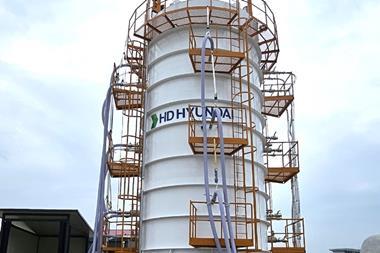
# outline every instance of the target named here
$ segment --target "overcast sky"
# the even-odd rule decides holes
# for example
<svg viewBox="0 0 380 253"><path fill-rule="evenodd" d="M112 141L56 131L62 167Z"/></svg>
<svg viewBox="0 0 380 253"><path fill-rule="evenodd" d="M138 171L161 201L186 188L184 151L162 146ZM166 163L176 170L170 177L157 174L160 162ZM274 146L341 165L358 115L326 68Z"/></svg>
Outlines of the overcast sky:
<svg viewBox="0 0 380 253"><path fill-rule="evenodd" d="M0 207L57 208L78 208L88 221L93 225L102 137L100 110L114 61L119 61L124 44L129 16L139 1L133 0L33 0L0 0ZM335 247L350 247L359 248L362 241L371 234L380 233L380 151L380 98L380 81L378 67L380 32L380 2L375 0L270 0L269 3L276 15L279 31L281 51L277 70L292 70L297 74L296 93L296 133L300 143L301 168L300 183L302 212L306 223L307 248L309 253L321 253ZM275 189L279 196L275 201L275 207L289 206L289 200L284 197L290 185L284 185Z"/></svg>

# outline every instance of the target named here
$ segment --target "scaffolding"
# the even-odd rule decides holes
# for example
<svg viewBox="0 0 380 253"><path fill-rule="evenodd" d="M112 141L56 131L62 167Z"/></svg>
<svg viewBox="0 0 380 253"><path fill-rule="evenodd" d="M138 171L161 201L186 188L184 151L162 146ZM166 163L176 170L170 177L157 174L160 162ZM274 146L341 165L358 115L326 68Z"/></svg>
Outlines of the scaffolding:
<svg viewBox="0 0 380 253"><path fill-rule="evenodd" d="M286 112L286 125L287 141L278 141L278 137L268 135L268 126L266 126L266 143L264 149L264 161L267 168L266 183L266 188L267 192L270 197L267 204L267 220L270 221L270 230L268 236L268 242L272 253L305 253L304 220L300 216L299 202L298 181L297 176L300 170L299 161L299 151L298 142L295 137L294 130L294 91L295 75L291 72L269 72L264 72L264 76L262 86L262 93L264 97L262 114L268 117L279 118ZM280 212L274 213L272 199L272 183L277 183L284 184L291 180L292 201L291 199L292 213L292 218L283 218Z"/></svg>
<svg viewBox="0 0 380 253"><path fill-rule="evenodd" d="M263 252L264 246L258 237L260 222L270 222L272 231L272 221L280 221L268 215L267 221L258 219L258 208L256 198L258 188L255 181L255 139L256 125L253 118L254 110L254 97L251 85L254 81L252 62L257 60L264 75L264 81L262 85L263 103L262 113L267 116L280 117L294 101L293 91L294 75L289 72L272 72L277 61L279 50L276 21L272 11L264 0L224 0L222 5L215 5L212 0L203 1L201 6L198 1L184 0L145 0L134 11L129 21L128 32L123 59L120 65L114 67L111 83L112 93L116 110L122 112L122 118L115 119L123 122L123 131L117 139L121 143L115 143L114 134L111 129L108 139L108 158L107 163L110 179L118 184L118 193L115 200L109 197L109 209L103 218L103 253L139 252L141 199L145 109L144 100L146 89L146 73L147 59L145 51L151 40L170 29L185 27L189 30L189 44L188 53L194 72L200 72L201 54L201 42L207 25L215 43L214 50L206 49L207 60L205 66L206 72L211 72L213 65L216 73L227 74L231 81L231 91L229 105L207 104L212 110L227 109L233 116L224 123L227 129L224 136L225 152L233 161L234 184L234 198L231 205L236 245L240 252ZM265 148L264 157L268 171L266 178L267 186L271 183L285 183L296 176L299 170L298 151L298 142L293 141L279 142L268 141ZM189 207L189 244L195 247L215 247L215 241L210 237L200 232L208 220L204 213L206 202L191 200ZM303 220L285 219L285 232L273 232L272 236L285 238L288 242L284 247L275 247L276 243L268 239L271 253L298 253L300 248L304 248ZM200 119L195 112L200 105L189 105L188 132L188 142L194 154L203 153ZM207 154L220 155L220 138L215 135L207 139ZM260 47L261 56L252 56L252 40ZM219 232L220 242L225 247L221 228ZM297 243L288 243L296 237ZM214 123L210 116L208 124ZM298 231L302 223L302 234ZM301 237L303 244L298 243ZM295 231L294 224L298 227Z"/></svg>
<svg viewBox="0 0 380 253"><path fill-rule="evenodd" d="M112 135L109 135L109 145L108 160L107 162L109 170L110 176L114 178L129 177L138 177L140 174L140 166L138 158L128 156L128 150L136 147L136 151L140 150L141 153L141 146L133 147L132 145L124 144L114 144L112 140Z"/></svg>
<svg viewBox="0 0 380 253"><path fill-rule="evenodd" d="M245 57L244 53L242 49L243 41L239 32L233 32L239 29L239 12L228 12L226 22L231 24L227 26L226 24L217 25L213 24L210 33L214 43L214 50L206 49L206 56L209 57L213 56L214 58L215 73L231 73L241 62ZM199 72L200 71L201 55L201 42L204 36L204 31L196 28L193 24L189 24L189 55L194 71ZM211 62L207 60L205 67L205 72L212 72ZM215 12L210 9L210 19L212 19ZM229 28L228 31L225 30L226 26Z"/></svg>
<svg viewBox="0 0 380 253"><path fill-rule="evenodd" d="M263 71L270 71L277 61L279 50L276 21L272 11L265 1L261 0L225 0L223 7L215 5L212 0L203 1L201 6L198 1L184 0L180 1L172 0L144 0L136 9L133 13L130 20L128 29L130 38L136 37L148 42L158 35L174 28L202 25L206 25L208 17L214 28L221 27L230 27L234 30L241 31L257 42L260 48L262 56L260 62L260 66ZM223 63L227 61L227 65L232 66L237 65L236 62L241 60L245 53L234 50L228 48L218 47L216 53L221 54L218 63ZM199 43L196 45L196 37L192 35L190 30L189 40L191 44L189 54L190 58L194 59L200 56ZM238 46L235 36L220 35L215 37L219 38L220 43L228 41L236 41L230 44L231 47ZM223 66L223 72L227 70ZM191 60L195 63L197 60ZM219 64L220 67L225 64Z"/></svg>
<svg viewBox="0 0 380 253"><path fill-rule="evenodd" d="M253 117L254 96L250 85L244 87L243 82L250 84L252 80L253 66L250 65L252 48L249 42L252 38L257 41L262 50L263 56L260 67L268 71L272 68L277 58L278 46L276 26L274 22L274 16L269 17L272 13L264 1L255 2L247 1L229 1L225 8L214 7L211 0L210 6L196 7L204 12L198 11L197 21L201 19L204 25L208 17L212 21L209 26L209 30L215 42L214 50L206 49L207 60L205 66L205 72L211 72L213 65L216 73L230 74L231 84L231 108L233 115L231 122L224 122L232 131L232 137L230 132L223 134L229 137L224 139L227 149L225 154L230 155L233 160L234 182L234 211L233 220L236 245L240 251L259 252L263 249L258 237L258 222L265 222L258 219L258 210L256 198L257 190L254 179L255 171L254 162L256 149L254 135L256 127ZM195 22L191 11L187 11L189 23L189 55L194 71L200 72L201 52L200 44L204 32L197 29L199 23ZM202 220L194 218L195 208L190 211L190 235L189 244L195 247L216 247L213 238L198 237L193 228L202 223ZM202 129L196 127L198 121L190 113L189 120L189 142L194 154L203 152L201 133ZM210 136L207 140L207 153L219 153L217 146L213 149L212 143L218 142ZM245 244L237 238L246 238L251 241ZM262 19L252 15L254 9ZM247 166L246 159L251 160L251 165ZM224 11L223 18L217 16ZM242 13L241 7L249 12ZM247 174L253 175L250 179ZM262 3L260 7L257 2ZM195 243L201 241L205 243Z"/></svg>
<svg viewBox="0 0 380 253"><path fill-rule="evenodd" d="M143 155L144 100L144 95L146 86L144 60L144 44L140 42L131 40L127 43L123 59L120 65L114 67L111 82L111 89L116 111L121 112L120 117L116 118L114 112L111 120L122 122L121 131L120 136L111 129L109 133L108 138L107 166L109 174L109 179L108 186L117 185L117 195L114 199L110 194L106 196L107 205L107 209L103 219L103 232L102 251L108 253L139 252L140 226L140 217L142 178L141 179ZM114 135L121 142L119 143L114 143Z"/></svg>
<svg viewBox="0 0 380 253"><path fill-rule="evenodd" d="M190 201L189 234L189 244L195 247L215 247L214 238L209 238L210 231L209 224L209 220L207 215L206 208L207 203L202 201ZM232 202L230 205L234 211L241 208L248 211L249 215L234 215L233 219L233 223L236 224L242 223L246 225L244 229L244 233L235 233L235 243L237 247L248 247L253 246L253 233L252 204L248 203L241 204ZM221 221L220 217L215 220L217 225L219 226L218 230L218 234L219 240L222 246L225 247L225 243L223 239L223 233ZM218 204L217 202L214 204Z"/></svg>
<svg viewBox="0 0 380 253"><path fill-rule="evenodd" d="M268 236L268 243L270 244L271 252L274 253L305 253L305 248L304 225L304 220L301 218L298 219L294 218L269 218L270 224L270 232ZM298 227L302 228L299 230L296 228Z"/></svg>
<svg viewBox="0 0 380 253"><path fill-rule="evenodd" d="M228 114L232 120L234 114L235 121L225 122L230 129L229 131L225 131L225 134L223 139L224 143L224 150L225 154L230 155L234 154L248 144L247 137L247 132L246 121L242 119L238 122L236 121L237 117L237 114L244 114L246 118L245 110L240 112L235 108L227 106L220 107L216 106L211 106L206 108L206 114L210 119L206 121L209 126L215 124L215 120L212 119L212 115L214 110L219 110L223 113ZM188 128L188 141L191 148L194 154L199 154L203 153L203 141L201 125L201 120L196 116L197 112L201 111L201 107L197 105L189 105ZM220 143L221 141L216 132L211 136L207 137L207 154L220 154ZM239 136L235 136L237 132L239 132Z"/></svg>
<svg viewBox="0 0 380 253"><path fill-rule="evenodd" d="M298 142L286 142L272 141L268 141L265 147L264 152L264 156L265 164L268 170L266 178L267 182L281 183L285 183L293 177L298 174L299 170L299 157Z"/></svg>
<svg viewBox="0 0 380 253"><path fill-rule="evenodd" d="M295 77L293 73L289 72L265 72L264 75L264 80L262 88L262 93L264 97L264 102L263 109L262 113L265 115L279 117L285 112L294 99L294 95L293 86L295 81Z"/></svg>

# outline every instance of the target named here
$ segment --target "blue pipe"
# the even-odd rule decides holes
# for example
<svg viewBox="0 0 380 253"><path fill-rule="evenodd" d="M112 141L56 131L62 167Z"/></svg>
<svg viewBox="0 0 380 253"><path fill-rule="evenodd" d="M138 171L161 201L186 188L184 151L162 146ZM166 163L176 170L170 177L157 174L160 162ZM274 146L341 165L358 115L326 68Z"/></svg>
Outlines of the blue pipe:
<svg viewBox="0 0 380 253"><path fill-rule="evenodd" d="M226 175L224 147L224 139L223 132L222 119L219 110L214 110L215 115L216 115L218 126L218 134L220 141L220 156L222 175L222 184L226 214L230 240L231 240L231 244L232 252L236 253L236 247L234 237L233 229L230 211L229 204L227 185Z"/></svg>
<svg viewBox="0 0 380 253"><path fill-rule="evenodd" d="M91 246L88 251L88 253L101 253L102 251L101 246L102 248L102 231L103 217L105 213L106 207L104 201L105 179L108 170L107 165L107 141L109 130L109 121L111 102L111 86L107 89L107 94L104 102L102 108L103 135L103 143L101 163L99 179L98 192L97 204L95 221L93 242Z"/></svg>
<svg viewBox="0 0 380 253"><path fill-rule="evenodd" d="M208 168L207 140L207 127L206 116L205 93L205 58L206 44L208 40L212 49L214 48L213 41L208 32L204 37L202 42L201 57L201 96L202 118L203 140L203 155L204 173L205 195L208 213L211 229L214 239L217 250L219 253L223 253L221 246L220 241L219 241L215 224L215 220L213 215L212 208L209 185Z"/></svg>
<svg viewBox="0 0 380 253"><path fill-rule="evenodd" d="M221 193L219 189L217 192L216 190L216 194L218 201L218 203L220 211L221 220L223 233L224 233L225 243L225 247L226 245L227 252L231 252L230 240L228 238L229 234L227 226L225 226L226 222L225 211L225 206L223 205L224 201L222 191Z"/></svg>
<svg viewBox="0 0 380 253"><path fill-rule="evenodd" d="M210 195L208 171L207 135L208 129L206 119L205 90L205 60L206 44L208 40L212 51L214 48L214 43L208 31L202 40L201 59L201 96L202 118L203 140L203 153L204 173L205 193L207 206L211 229L214 237L215 244L219 253L223 252L222 251L219 239L217 234L214 217L212 211L212 200L210 199ZM220 139L221 161L223 191L223 194L217 190L216 195L218 199L221 218L222 227L224 234L226 248L228 253L232 252L236 253L236 248L230 212L229 207L228 196L225 167L224 143L223 138L223 130L221 116L219 110L214 110L213 119L217 118L218 126L218 135Z"/></svg>

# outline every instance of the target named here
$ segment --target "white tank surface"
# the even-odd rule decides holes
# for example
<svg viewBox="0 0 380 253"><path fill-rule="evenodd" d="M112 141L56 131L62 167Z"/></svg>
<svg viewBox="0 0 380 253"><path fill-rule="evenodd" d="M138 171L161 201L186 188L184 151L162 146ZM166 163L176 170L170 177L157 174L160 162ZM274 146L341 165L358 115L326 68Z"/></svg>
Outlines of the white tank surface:
<svg viewBox="0 0 380 253"><path fill-rule="evenodd" d="M143 178L144 182L143 187L141 250L145 252L210 252L215 250L195 248L189 245L189 206L190 200L204 201L203 159L201 155L194 155L188 143L188 104L200 105L200 74L194 72L188 53L189 43L189 30L185 27L171 29L157 36L149 43L148 52L148 70L147 75L148 83L146 99L146 123ZM262 249L266 249L267 240L266 205L265 180L266 168L263 164L262 156L264 140L262 130L265 123L261 111L263 100L259 86L261 77L261 72L258 63L260 56L256 43L251 39L252 47L251 58L254 69L251 75L251 89L256 99L253 105L253 118L256 125L254 139L257 150L255 154L255 182L257 188L256 197L258 219L262 220L258 228L259 239ZM218 105L222 107L222 116L224 121L229 122L233 116L231 111L227 108L231 103L231 75L217 74ZM233 185L234 176L231 157L226 156L227 178L230 200L234 200ZM206 81L206 97L209 104L213 104L213 87L211 74L207 74ZM206 27L196 27L203 35L206 31ZM213 5L225 5L223 2L213 1ZM251 161L247 158L245 166L250 167ZM209 178L213 178L213 171L209 169ZM247 81L243 82L243 89L247 89ZM213 166L210 158L209 168ZM177 8L174 4L171 8Z"/></svg>
<svg viewBox="0 0 380 253"><path fill-rule="evenodd" d="M376 235L374 235L367 238L362 244L360 252L363 253L376 253L380 252L380 234Z"/></svg>

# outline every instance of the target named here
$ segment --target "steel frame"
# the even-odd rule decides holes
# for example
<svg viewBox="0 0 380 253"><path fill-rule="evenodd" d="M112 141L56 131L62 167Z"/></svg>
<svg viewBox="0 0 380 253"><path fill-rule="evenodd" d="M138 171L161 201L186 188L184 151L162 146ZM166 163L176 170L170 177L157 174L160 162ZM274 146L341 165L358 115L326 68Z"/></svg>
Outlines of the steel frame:
<svg viewBox="0 0 380 253"><path fill-rule="evenodd" d="M262 86L262 93L264 97L264 102L263 109L262 113L269 116L280 117L294 100L294 93L293 88L295 80L294 74L290 72L265 72L264 75L264 80Z"/></svg>
<svg viewBox="0 0 380 253"><path fill-rule="evenodd" d="M239 12L236 13L229 13L230 17L228 18L232 21L230 25L218 25L212 24L212 28L210 32L214 42L214 50L206 49L206 56L210 57L212 54L214 58L215 73L231 73L241 62L245 58L245 54L241 48L243 43L239 30ZM189 55L193 68L195 72L200 72L201 56L201 41L204 35L205 34L194 32L193 24L189 23ZM211 58L205 63L205 72L212 72ZM227 36L219 30L225 31L227 27ZM211 17L213 12L210 9Z"/></svg>
<svg viewBox="0 0 380 253"><path fill-rule="evenodd" d="M224 124L231 127L231 131L225 130L224 133L224 144L225 154L230 155L234 154L248 144L247 137L247 129L245 121L235 122L231 122L224 122ZM194 109L201 109L200 105L189 105L188 110L189 114L188 119L188 141L191 148L194 154L199 154L203 153L203 141L201 125L201 119L197 118L194 112ZM208 142L207 150L208 154L214 154L215 151L217 155L220 154L220 139L217 135L217 133L215 130L215 135L207 138L207 144ZM222 107L213 106L214 110L221 108L228 110L231 110L232 114L237 114L237 110L235 108L227 106L220 106ZM211 116L212 112L207 112L210 116L206 123L211 127L216 128L216 123ZM241 133L239 137L234 136L234 134L237 130ZM245 110L238 113L246 115Z"/></svg>
<svg viewBox="0 0 380 253"><path fill-rule="evenodd" d="M231 26L236 26L240 30L246 32L248 36L257 40L259 46L262 54L260 68L265 71L270 71L277 61L279 51L279 47L276 21L273 12L264 0L224 0L225 6L223 7L215 6L212 0L208 0L209 17L213 21L212 25ZM137 7L130 18L128 30L129 32L128 37L132 38L136 37L148 42L158 35L173 28L199 24L205 26L207 17L206 12L206 5L198 6L190 0L186 0L180 1L182 7L173 9L172 6L176 0L165 0L159 1L145 0ZM240 15L242 9L248 10L248 14ZM159 4L160 8L156 8Z"/></svg>
<svg viewBox="0 0 380 253"><path fill-rule="evenodd" d="M293 177L299 172L299 150L297 141L291 142L271 141L267 143L267 144L264 150L264 157L265 163L268 169L268 173L266 177L266 182L285 183Z"/></svg>
<svg viewBox="0 0 380 253"><path fill-rule="evenodd" d="M298 185L295 193L293 183L297 180L297 175L299 172L299 151L298 142L295 141L294 130L293 108L295 75L291 72L264 72L264 78L262 86L262 93L264 97L263 109L262 113L265 115L280 118L285 111L287 114L288 141L274 141L278 137L267 137L267 141L264 151L264 160L267 167L266 184L266 191L270 197L267 203L267 219L271 224L270 234L268 236L268 242L272 253L305 253L304 221L300 216L299 210L295 213L293 209L295 204L299 205L299 200L294 199L294 194L298 194ZM273 213L272 192L272 187L271 183L286 183L291 180L292 186L292 218L284 219L280 212ZM279 226L272 223L284 223Z"/></svg>
<svg viewBox="0 0 380 253"><path fill-rule="evenodd" d="M135 65L127 62L118 66L114 66L114 74L111 82L112 84L112 91L115 103L116 110L120 110L137 109L143 107L143 96L144 84L136 71Z"/></svg>
<svg viewBox="0 0 380 253"><path fill-rule="evenodd" d="M272 253L305 253L304 221L305 220L301 218L297 219L293 218L278 218L274 219L269 219L270 223L270 233L268 236L268 243L270 244ZM299 227L301 228L298 232L297 229L295 229ZM297 242L301 242L298 246Z"/></svg>
<svg viewBox="0 0 380 253"><path fill-rule="evenodd" d="M120 135L121 143L113 144L113 133L111 128L108 138L108 158L107 165L110 177L110 185L114 181L118 186L118 190L116 199L108 199L110 208L104 216L103 223L103 241L102 252L109 253L139 252L140 228L140 213L141 201L143 148L144 110L144 97L146 86L145 69L144 64L145 44L136 40L129 40L127 43L122 63L118 66L114 66L114 69L111 81L112 94L116 109L121 111L121 120L123 123L121 137ZM112 117L112 120L120 120L120 118L116 119Z"/></svg>
<svg viewBox="0 0 380 253"><path fill-rule="evenodd" d="M128 156L128 149L135 149L135 152L142 152L142 140L139 141L139 145L135 147L131 145L125 144L113 144L111 133L109 136L109 145L108 160L107 162L109 170L110 175L114 178L129 177L136 177L140 176L140 166L139 157L134 157Z"/></svg>
<svg viewBox="0 0 380 253"><path fill-rule="evenodd" d="M197 228L203 224L208 224L209 220L207 215L205 212L207 203L202 201L190 201L189 234L189 244L194 247L215 247L215 242L213 238L201 236ZM240 206L245 206L243 207L250 215L243 214L243 215L235 213L231 220L235 224L241 222L248 225L248 233L235 233L235 243L237 247L248 247L253 246L253 219L252 204L248 203L230 203L230 205L235 211ZM223 239L223 233L221 221L220 217L216 217L215 222L220 225L218 232L220 240L221 246L225 248L225 243ZM218 202L214 203L218 205ZM203 211L203 213L199 213Z"/></svg>
<svg viewBox="0 0 380 253"><path fill-rule="evenodd" d="M143 138L144 98L146 83L145 68L146 64L145 49L149 42L158 35L173 28L189 27L189 55L195 72L199 72L200 54L199 40L201 35L194 31L193 26L205 26L208 15L212 21L212 35L216 40L215 51L206 50L206 55L214 54L215 60L214 64L217 73L228 73L231 77L231 105L234 115L232 122L232 136L225 139L226 144L231 146L228 153L234 161L234 182L235 192L234 213L244 213L243 218L233 217L236 231L243 230L242 234L236 233L236 237L249 237L249 243L237 243L239 251L250 252L263 251L258 239L258 225L256 199L257 188L255 184L254 155L256 150L254 139L255 124L252 117L253 95L250 85L246 92L242 86L243 80L250 84L251 74L254 68L250 64L250 44L248 40L256 41L261 50L260 67L264 73L270 72L277 61L279 50L276 21L273 13L264 0L224 0L225 6L214 6L212 0L208 0L208 6L198 6L189 0L179 1L181 7L173 8L174 0L145 0L134 11L129 21L124 62L129 69L128 73L129 80L121 85L114 76L112 87L116 109L123 110L126 118L126 130L121 144L113 144L110 138L108 164L112 178L119 181L118 206L122 211L114 216L104 216L104 235L106 239L114 223L121 228L120 244L113 247L104 242L103 251L111 253L122 252L139 252L141 184ZM265 115L280 117L293 100L293 87L286 84L276 86L277 92L266 93L267 86L263 84ZM203 222L195 206L205 204L202 202L190 201L189 244L212 246L209 238L202 238L203 242L199 242L196 231L196 222ZM189 120L189 143L194 153L202 151L198 145L201 141L195 132L198 122L190 113ZM135 241L134 247L124 247L124 239ZM217 32L221 27L229 29L228 37ZM219 143L216 138L210 137L209 144ZM211 71L211 61L206 63L206 71ZM264 74L265 82L271 80L270 74ZM272 253L280 252L278 248L272 247ZM226 49L221 46L223 41L229 45ZM129 229L134 232L128 235L123 233ZM251 180L246 179L248 170L251 175ZM245 162L251 160L252 166L248 167ZM131 140L135 149L130 149ZM247 199L253 199L252 203L248 203ZM298 164L298 145L297 147L297 166ZM280 251L295 253L299 251ZM246 113L242 108L249 108ZM241 9L247 10L243 15ZM119 156L124 152L124 157ZM291 177L288 173L286 178Z"/></svg>

